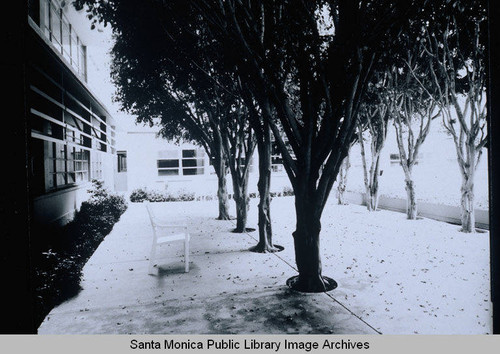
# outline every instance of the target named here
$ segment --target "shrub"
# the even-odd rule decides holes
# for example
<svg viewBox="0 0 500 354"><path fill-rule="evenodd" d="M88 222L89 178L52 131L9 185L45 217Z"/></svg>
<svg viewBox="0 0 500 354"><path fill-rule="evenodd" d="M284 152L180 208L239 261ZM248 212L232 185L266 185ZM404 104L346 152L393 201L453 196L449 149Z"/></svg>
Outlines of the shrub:
<svg viewBox="0 0 500 354"><path fill-rule="evenodd" d="M33 231L34 241L32 249L33 254L34 280L36 299L36 320L38 325L42 322L47 313L55 306L78 293L83 267L107 234L111 231L113 226L127 208L126 199L119 195L109 193L103 186L102 182L94 180L92 189L88 191L90 195L89 200L83 202L79 210L72 221L63 227L47 226L38 225Z"/></svg>
<svg viewBox="0 0 500 354"><path fill-rule="evenodd" d="M144 189L139 188L132 191L130 195L130 201L133 202L142 202L146 200L148 200L148 192Z"/></svg>
<svg viewBox="0 0 500 354"><path fill-rule="evenodd" d="M292 188L288 186L285 186L283 189L282 195L285 196L293 196L294 194L294 192Z"/></svg>
<svg viewBox="0 0 500 354"><path fill-rule="evenodd" d="M195 200L195 193L193 192L189 192L185 190L179 190L177 193L177 195L173 196L173 200L176 201L191 201Z"/></svg>
<svg viewBox="0 0 500 354"><path fill-rule="evenodd" d="M131 192L130 198L131 202L142 202L146 200L152 202L159 202L182 201L192 201L196 199L195 193L184 190L180 190L174 194L171 194L167 192L163 192L155 190L137 189Z"/></svg>
<svg viewBox="0 0 500 354"><path fill-rule="evenodd" d="M157 191L151 191L147 193L147 200L149 200L151 202L162 202L169 201L171 198L169 194L168 193L164 193Z"/></svg>

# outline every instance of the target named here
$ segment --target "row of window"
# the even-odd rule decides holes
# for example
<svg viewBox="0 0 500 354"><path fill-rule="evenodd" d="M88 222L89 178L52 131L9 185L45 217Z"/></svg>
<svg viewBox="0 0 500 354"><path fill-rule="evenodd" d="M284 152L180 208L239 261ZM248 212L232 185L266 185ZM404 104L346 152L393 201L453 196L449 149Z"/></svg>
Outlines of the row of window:
<svg viewBox="0 0 500 354"><path fill-rule="evenodd" d="M91 178L102 179L103 173L102 153L91 151L59 142L36 139L32 140L33 148L33 154L31 162L31 168L33 179L33 193L37 195L74 185L82 182L89 181Z"/></svg>
<svg viewBox="0 0 500 354"><path fill-rule="evenodd" d="M205 153L203 150L188 149L184 150L164 150L159 152L157 162L158 176L175 176L182 175L184 176L201 175L205 174Z"/></svg>
<svg viewBox="0 0 500 354"><path fill-rule="evenodd" d="M87 74L86 47L81 41L79 37L64 15L60 5L54 0L40 0L41 25L42 31L55 47L86 82Z"/></svg>

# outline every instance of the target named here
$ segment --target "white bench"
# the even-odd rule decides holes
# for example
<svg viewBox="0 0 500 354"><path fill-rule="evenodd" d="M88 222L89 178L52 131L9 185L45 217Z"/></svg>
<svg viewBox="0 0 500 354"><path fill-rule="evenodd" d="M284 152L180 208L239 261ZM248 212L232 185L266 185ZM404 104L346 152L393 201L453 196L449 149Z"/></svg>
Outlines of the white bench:
<svg viewBox="0 0 500 354"><path fill-rule="evenodd" d="M148 274L154 274L155 258L156 256L157 246L166 243L178 241L184 241L185 272L189 272L189 246L190 236L187 230L187 225L171 224L164 224L159 222L152 210L152 208L149 202L145 201L144 203L146 207L151 223L153 231L153 241L149 261Z"/></svg>

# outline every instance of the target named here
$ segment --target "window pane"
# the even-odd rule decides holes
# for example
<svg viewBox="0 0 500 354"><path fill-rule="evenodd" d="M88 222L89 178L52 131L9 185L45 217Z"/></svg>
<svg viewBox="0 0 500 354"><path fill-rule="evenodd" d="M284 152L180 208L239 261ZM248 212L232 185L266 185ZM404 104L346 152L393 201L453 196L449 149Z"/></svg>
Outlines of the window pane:
<svg viewBox="0 0 500 354"><path fill-rule="evenodd" d="M185 158L191 158L196 156L196 151L194 150L183 150L182 153L182 157Z"/></svg>
<svg viewBox="0 0 500 354"><path fill-rule="evenodd" d="M64 173L57 173L57 185L60 186L64 186L66 183L66 174Z"/></svg>
<svg viewBox="0 0 500 354"><path fill-rule="evenodd" d="M158 160L157 163L158 168L164 168L175 167L179 167L179 160L175 159L177 160L170 159L172 160Z"/></svg>
<svg viewBox="0 0 500 354"><path fill-rule="evenodd" d="M179 169L171 169L167 170L158 170L158 176L164 176L179 175Z"/></svg>
<svg viewBox="0 0 500 354"><path fill-rule="evenodd" d="M126 152L119 152L117 153L118 163L118 172L126 172L127 170L127 159Z"/></svg>
<svg viewBox="0 0 500 354"><path fill-rule="evenodd" d="M185 167L196 167L197 165L197 160L193 159L186 159L182 160L182 166Z"/></svg>
<svg viewBox="0 0 500 354"><path fill-rule="evenodd" d="M71 60L74 67L78 69L78 38L75 32L73 31L71 34Z"/></svg>
<svg viewBox="0 0 500 354"><path fill-rule="evenodd" d="M183 171L183 175L200 175L204 174L204 168L184 168Z"/></svg>
<svg viewBox="0 0 500 354"><path fill-rule="evenodd" d="M40 4L42 11L43 17L41 20L42 29L46 36L48 37L50 36L49 23L49 5L47 1L45 0L44 0L40 2Z"/></svg>
<svg viewBox="0 0 500 354"><path fill-rule="evenodd" d="M71 52L70 43L70 27L68 22L64 19L63 18L62 25L62 36L63 54L65 58L69 61L70 61L70 50Z"/></svg>
<svg viewBox="0 0 500 354"><path fill-rule="evenodd" d="M56 168L57 172L65 172L66 161L64 160L56 160Z"/></svg>
<svg viewBox="0 0 500 354"><path fill-rule="evenodd" d="M80 45L79 50L79 72L84 78L86 82L86 48L84 45Z"/></svg>
<svg viewBox="0 0 500 354"><path fill-rule="evenodd" d="M179 151L177 150L162 150L158 152L158 158L163 159L174 159L179 157Z"/></svg>
<svg viewBox="0 0 500 354"><path fill-rule="evenodd" d="M60 13L58 9L56 9L52 4L51 8L50 19L50 27L52 35L52 41L60 51L61 37L61 28Z"/></svg>
<svg viewBox="0 0 500 354"><path fill-rule="evenodd" d="M72 160L68 160L67 166L67 170L68 172L72 172L75 171L75 164Z"/></svg>
<svg viewBox="0 0 500 354"><path fill-rule="evenodd" d="M189 150L183 150L182 153L182 157L185 158L193 158L198 157L198 158L206 156L205 155L204 150L199 150L201 149L196 150L192 149L187 149Z"/></svg>
<svg viewBox="0 0 500 354"><path fill-rule="evenodd" d="M55 158L65 159L66 157L65 150L65 146L62 144L56 143L56 151L55 149L56 154Z"/></svg>

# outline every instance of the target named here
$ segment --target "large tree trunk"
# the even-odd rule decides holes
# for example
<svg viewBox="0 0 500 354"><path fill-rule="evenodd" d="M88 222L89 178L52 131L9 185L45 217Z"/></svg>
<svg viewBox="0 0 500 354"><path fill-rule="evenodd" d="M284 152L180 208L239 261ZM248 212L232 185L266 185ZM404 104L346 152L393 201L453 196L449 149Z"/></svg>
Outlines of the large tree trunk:
<svg viewBox="0 0 500 354"><path fill-rule="evenodd" d="M226 164L224 158L219 158L217 162L216 172L218 179L218 188L217 193L219 204L219 213L218 220L230 220L229 209L228 194L227 190L226 169Z"/></svg>
<svg viewBox="0 0 500 354"><path fill-rule="evenodd" d="M302 193L298 196L296 192L295 202L297 222L296 223L296 229L293 234L296 263L298 269L299 275L288 280L288 284L292 289L304 292L322 292L334 289L337 285L332 279L322 276L322 266L320 252L320 234L321 228L319 207L313 201L311 196L306 193Z"/></svg>
<svg viewBox="0 0 500 354"><path fill-rule="evenodd" d="M417 208L415 185L414 181L412 179L411 174L407 174L406 178L405 179L405 187L407 194L407 219L412 220L416 220L418 211Z"/></svg>
<svg viewBox="0 0 500 354"><path fill-rule="evenodd" d="M345 194L347 183L347 179L349 168L350 168L349 155L347 155L343 162L339 171L338 179L337 194L337 200L339 205L346 205L348 204L345 198Z"/></svg>
<svg viewBox="0 0 500 354"><path fill-rule="evenodd" d="M272 235L272 230L270 210L270 205L271 201L270 194L271 172L271 147L270 132L268 129L267 136L263 139L259 139L258 143L259 161L259 175L258 188L260 200L258 207L258 215L259 241L257 245L250 248L250 251L262 253L271 252L277 252L285 249L281 246L273 244Z"/></svg>
<svg viewBox="0 0 500 354"><path fill-rule="evenodd" d="M462 231L468 233L475 232L475 222L474 199L474 166L467 168L469 173L466 175L462 175L463 179L461 189L461 198L462 220Z"/></svg>

